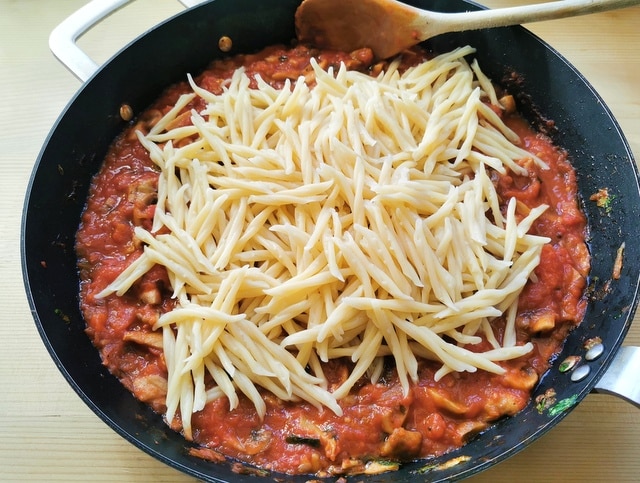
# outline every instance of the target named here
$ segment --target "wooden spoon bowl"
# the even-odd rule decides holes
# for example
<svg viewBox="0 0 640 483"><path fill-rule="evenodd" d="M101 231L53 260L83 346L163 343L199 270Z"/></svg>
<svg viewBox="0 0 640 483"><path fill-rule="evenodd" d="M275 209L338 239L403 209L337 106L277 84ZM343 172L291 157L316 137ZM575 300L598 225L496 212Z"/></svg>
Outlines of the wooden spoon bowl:
<svg viewBox="0 0 640 483"><path fill-rule="evenodd" d="M304 0L296 12L295 19L297 36L300 41L324 48L349 51L364 47L371 48L376 58L387 58L423 41L443 33L515 25L617 9L639 4L640 0L558 0L545 3L490 10L456 13L441 13L419 9L394 0Z"/></svg>

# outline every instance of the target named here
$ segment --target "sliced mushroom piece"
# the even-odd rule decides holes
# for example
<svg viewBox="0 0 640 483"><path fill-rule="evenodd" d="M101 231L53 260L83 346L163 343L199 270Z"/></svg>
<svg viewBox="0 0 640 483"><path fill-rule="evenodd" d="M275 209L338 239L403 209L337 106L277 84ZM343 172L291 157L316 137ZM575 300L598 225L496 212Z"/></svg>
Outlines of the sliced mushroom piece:
<svg viewBox="0 0 640 483"><path fill-rule="evenodd" d="M133 390L135 397L144 402L150 402L162 400L166 397L167 389L167 379L159 374L152 374L150 375L143 376L136 378L133 382Z"/></svg>
<svg viewBox="0 0 640 483"><path fill-rule="evenodd" d="M383 444L381 450L381 456L386 457L403 460L408 460L417 456L420 451L423 437L421 433L417 431L411 431L404 428L395 428Z"/></svg>
<svg viewBox="0 0 640 483"><path fill-rule="evenodd" d="M132 331L126 331L122 339L126 342L133 342L138 344L156 348L159 349L163 349L163 337L161 332Z"/></svg>
<svg viewBox="0 0 640 483"><path fill-rule="evenodd" d="M466 414L469 409L467 405L455 401L446 395L434 389L430 388L428 392L434 403L438 407L451 413L458 415L462 415Z"/></svg>

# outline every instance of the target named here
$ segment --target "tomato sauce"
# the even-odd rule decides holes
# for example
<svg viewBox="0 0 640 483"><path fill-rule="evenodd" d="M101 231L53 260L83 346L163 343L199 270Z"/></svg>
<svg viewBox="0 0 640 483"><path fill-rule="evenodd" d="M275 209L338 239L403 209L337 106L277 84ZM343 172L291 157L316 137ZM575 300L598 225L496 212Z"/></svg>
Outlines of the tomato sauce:
<svg viewBox="0 0 640 483"><path fill-rule="evenodd" d="M240 406L230 412L226 398L216 400L192 416L193 440L202 446L192 454L214 460L231 457L263 468L287 473L348 474L394 469L399 462L443 454L461 445L497 419L518 413L528 402L533 388L571 329L581 321L586 307L584 293L590 260L585 242L586 220L578 206L576 177L565 153L515 114L505 114L505 122L520 135L525 148L547 162L549 170L542 170L529 160L521 161L528 175L491 174L503 202L513 197L519 201L519 212L543 203L551 206L534 224L530 232L552 239L544 248L534 281L529 282L520 296L516 325L518 342L532 341L536 349L528 356L501 363L507 372L501 376L484 372L450 374L436 382L433 375L440 365L424 360L420 362L419 381L404 395L390 359L378 384L362 380L340 404L344 412L342 417L307 404L284 402L263 390L267 410L265 418L259 419L251 402L241 397ZM162 414L166 392L166 369L162 348L162 336L151 328L160 315L174 307L166 271L156 266L122 296L112 295L102 299L95 296L120 274L143 250L133 235L134 226L151 227L156 199L158 172L134 134L136 128L146 132L189 86L184 82L172 87L114 142L99 173L95 176L77 235L78 264L81 277L81 301L89 335L109 370L138 398ZM197 80L198 84L216 93L237 67L244 64L250 77L257 73L277 88L287 81L310 73L309 60L313 55L324 68L344 62L350 68L377 73L385 64L374 64L370 51L365 49L351 53L319 52L302 46L291 49L272 47L255 55L243 56L213 63ZM323 370L336 387L351 367L348 361L331 361ZM421 54L413 51L404 61L412 64ZM492 322L500 335L505 322L499 319ZM486 350L489 343L480 343L474 350ZM180 431L179 419L171 424ZM202 107L195 102L186 109Z"/></svg>

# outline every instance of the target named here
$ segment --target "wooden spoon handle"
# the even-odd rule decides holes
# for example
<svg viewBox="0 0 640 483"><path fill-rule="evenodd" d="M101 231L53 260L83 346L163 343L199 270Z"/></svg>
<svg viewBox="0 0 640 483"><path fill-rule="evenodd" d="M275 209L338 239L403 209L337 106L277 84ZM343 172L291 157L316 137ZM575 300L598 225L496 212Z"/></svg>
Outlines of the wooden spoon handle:
<svg viewBox="0 0 640 483"><path fill-rule="evenodd" d="M640 0L557 0L552 2L504 8L457 13L449 13L427 12L420 16L420 25L415 25L416 31L424 34L424 40L438 34L456 31L472 30L484 28L502 27L594 13L622 8L640 4Z"/></svg>

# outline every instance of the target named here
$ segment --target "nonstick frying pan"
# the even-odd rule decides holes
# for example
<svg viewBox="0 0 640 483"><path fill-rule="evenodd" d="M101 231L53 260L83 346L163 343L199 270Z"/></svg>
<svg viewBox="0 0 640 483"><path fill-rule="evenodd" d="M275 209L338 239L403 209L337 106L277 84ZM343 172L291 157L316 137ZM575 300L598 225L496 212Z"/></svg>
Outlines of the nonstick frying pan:
<svg viewBox="0 0 640 483"><path fill-rule="evenodd" d="M189 9L142 35L98 69L85 59L70 67L85 82L54 125L35 164L24 202L21 244L25 287L37 328L53 360L74 390L101 419L134 445L171 466L206 481L256 481L254 476L235 473L232 464L214 464L188 455L189 443L165 425L161 417L136 400L101 364L99 356L86 335L78 304L78 283L74 239L90 182L99 167L110 143L126 124L119 115L120 105L127 103L137 114L158 97L164 88L202 69L210 60L224 55L218 48L218 38L228 35L233 41L233 53L254 51L269 44L290 42L294 36L293 15L300 0L215 0ZM411 481L448 481L465 478L511 456L547 432L593 390L618 393L636 405L640 404L640 389L632 378L640 369L640 348L621 347L637 306L640 276L640 193L637 170L629 146L607 107L586 80L558 53L524 28L516 27L443 35L430 41L428 46L440 52L465 44L473 45L485 73L515 93L520 109L533 124L545 127L556 143L566 148L578 174L580 194L589 222L592 263L588 310L582 325L570 334L562 352L536 388L532 401L519 415L504 419L455 452L439 458L404 465L398 472L357 479L372 482ZM463 0L415 0L406 3L439 11L461 11L481 8ZM611 202L607 208L599 207L588 197L602 188L608 188ZM619 279L611 278L617 252L624 242L624 261ZM561 363L569 356L579 356L581 361L573 370L561 372ZM602 354L588 353L584 344L597 338L602 341ZM555 391L555 402L545 407L539 396ZM284 477L284 481L308 481L308 476ZM283 475L272 474L267 479L283 479Z"/></svg>

